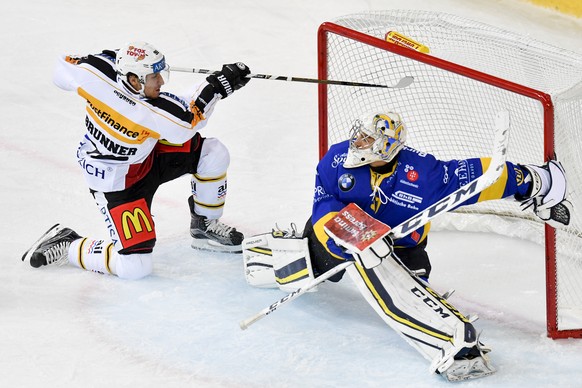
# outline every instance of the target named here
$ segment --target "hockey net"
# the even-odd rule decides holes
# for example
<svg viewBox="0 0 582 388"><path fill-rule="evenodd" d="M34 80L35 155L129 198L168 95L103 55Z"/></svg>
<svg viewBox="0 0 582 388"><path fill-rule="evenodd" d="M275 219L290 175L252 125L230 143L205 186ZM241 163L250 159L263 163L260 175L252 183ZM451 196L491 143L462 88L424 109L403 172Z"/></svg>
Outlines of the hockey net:
<svg viewBox="0 0 582 388"><path fill-rule="evenodd" d="M539 165L556 155L563 164L568 175L569 197L574 207L573 219L568 227L557 231L537 220L531 211L522 211L517 202L510 200L491 201L467 207L448 215L437 226L462 230L487 231L528 239L536 242L545 241L546 261L547 331L551 338L582 337L582 251L581 218L576 211L582 206L580 199L582 155L578 148L582 141L582 55L548 45L526 37L480 23L447 14L421 11L378 11L345 16L321 25L318 34L319 78L385 85L395 85L404 75L416 78L411 86L402 89L362 88L320 84L319 88L320 158L330 145L347 139L353 120L365 112L389 109L401 114L408 128L407 144L419 150L429 152L443 160L488 156L493 142L493 119L497 111L508 109L511 114L511 131L507 160ZM426 54L387 42L384 35L390 31L396 31L427 46L431 53Z"/></svg>

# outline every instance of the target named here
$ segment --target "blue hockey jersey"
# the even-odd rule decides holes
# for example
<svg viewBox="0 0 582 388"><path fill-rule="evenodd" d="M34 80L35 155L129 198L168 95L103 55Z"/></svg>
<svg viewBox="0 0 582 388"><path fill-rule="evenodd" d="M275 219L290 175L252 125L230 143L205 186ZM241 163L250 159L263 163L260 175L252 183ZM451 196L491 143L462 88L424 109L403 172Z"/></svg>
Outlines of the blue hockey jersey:
<svg viewBox="0 0 582 388"><path fill-rule="evenodd" d="M344 164L347 155L349 142L345 141L332 146L319 163L317 169L312 217L315 233L319 241L338 259L348 259L352 257L344 253L324 232L323 225L345 206L353 202L373 217L390 226L396 226L483 174L490 162L490 158L478 158L444 161L436 159L433 155L405 147L400 151L391 171L380 173L376 172L368 165L352 168L345 168ZM497 182L479 194L467 201L460 206L488 200L499 199L516 195L524 197L529 186L525 179L527 172L517 165L507 161L503 173ZM419 244L425 239L430 227L430 222L403 238L394 242L396 247L412 247Z"/></svg>

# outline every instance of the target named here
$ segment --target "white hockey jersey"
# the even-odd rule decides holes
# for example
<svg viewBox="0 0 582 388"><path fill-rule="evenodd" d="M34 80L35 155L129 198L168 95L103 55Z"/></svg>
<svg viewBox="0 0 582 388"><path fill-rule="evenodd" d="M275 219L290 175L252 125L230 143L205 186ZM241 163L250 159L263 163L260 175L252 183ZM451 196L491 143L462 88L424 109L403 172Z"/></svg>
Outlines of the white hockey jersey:
<svg viewBox="0 0 582 388"><path fill-rule="evenodd" d="M123 190L145 176L151 168L154 148L159 140L180 144L187 142L204 126L213 109L216 102L221 98L220 94L208 93L209 84L204 80L189 96L180 97L167 93L161 93L157 99L144 98L134 93L117 80L114 51L104 51L103 53L82 57L64 56L59 58L53 81L59 87L68 91L75 91L86 100L85 132L77 152L78 161L83 170L88 186L95 191L110 192ZM204 104L194 104L202 91L206 91ZM202 112L200 106L204 107Z"/></svg>

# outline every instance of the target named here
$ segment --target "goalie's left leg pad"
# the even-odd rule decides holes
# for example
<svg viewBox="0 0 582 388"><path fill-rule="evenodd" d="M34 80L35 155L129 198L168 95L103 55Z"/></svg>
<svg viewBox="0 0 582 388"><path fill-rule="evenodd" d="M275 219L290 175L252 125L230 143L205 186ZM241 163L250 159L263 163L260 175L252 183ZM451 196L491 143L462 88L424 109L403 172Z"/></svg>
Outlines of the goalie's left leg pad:
<svg viewBox="0 0 582 388"><path fill-rule="evenodd" d="M249 285L260 288L277 288L278 284L275 280L275 275L273 267L273 258L272 251L269 246L269 242L266 237L271 233L267 233L246 238L242 241L244 271L246 280Z"/></svg>
<svg viewBox="0 0 582 388"><path fill-rule="evenodd" d="M425 358L431 362L431 372L437 371L442 372L452 365L458 353L466 348L470 349L477 344L478 339L474 328L466 317L462 315L459 311L418 277L412 274L393 258L389 257L383 260L381 264L371 269L367 269L357 263L347 268L347 272L354 281L362 295L386 323L422 354ZM458 380L465 376L456 376Z"/></svg>

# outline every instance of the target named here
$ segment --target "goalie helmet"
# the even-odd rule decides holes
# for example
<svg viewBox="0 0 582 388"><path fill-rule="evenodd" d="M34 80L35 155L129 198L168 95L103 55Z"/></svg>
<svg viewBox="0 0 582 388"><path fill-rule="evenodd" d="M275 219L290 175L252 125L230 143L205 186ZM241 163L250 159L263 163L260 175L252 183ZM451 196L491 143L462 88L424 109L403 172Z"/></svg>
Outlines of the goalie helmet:
<svg viewBox="0 0 582 388"><path fill-rule="evenodd" d="M160 53L157 49L150 44L145 42L132 42L121 48L116 55L116 68L117 74L126 80L128 75L131 73L136 75L142 85L145 85L147 74L161 73L165 83L169 81L169 66L166 64L164 55Z"/></svg>
<svg viewBox="0 0 582 388"><path fill-rule="evenodd" d="M379 161L390 162L404 146L406 135L406 129L399 114L392 112L373 114L363 119L356 119L351 129L349 145L347 157L343 167L350 168L357 167Z"/></svg>

